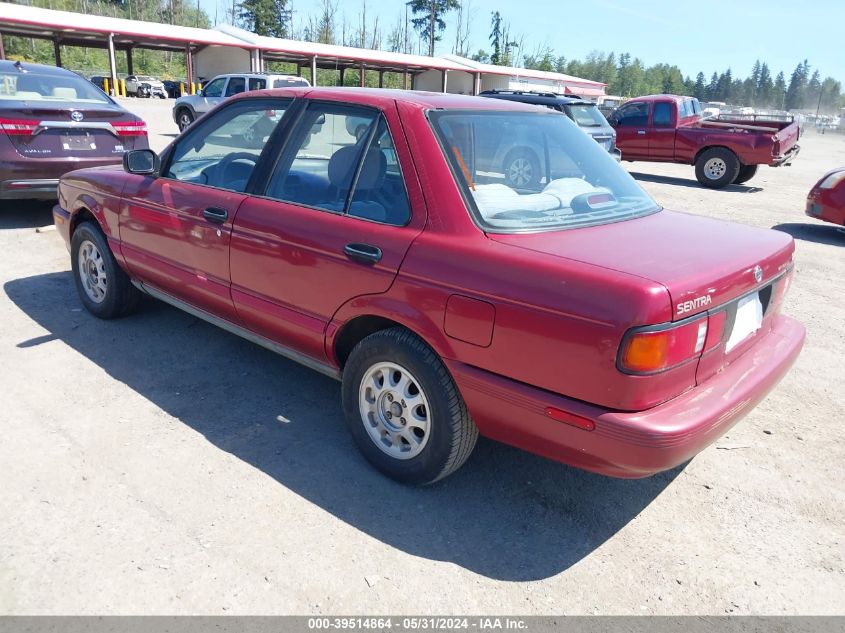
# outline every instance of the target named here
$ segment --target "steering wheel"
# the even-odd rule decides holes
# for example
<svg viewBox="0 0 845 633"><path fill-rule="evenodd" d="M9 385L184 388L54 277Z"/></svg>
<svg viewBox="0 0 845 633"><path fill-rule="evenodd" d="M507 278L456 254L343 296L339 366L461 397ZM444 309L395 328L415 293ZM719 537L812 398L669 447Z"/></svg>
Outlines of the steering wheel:
<svg viewBox="0 0 845 633"><path fill-rule="evenodd" d="M230 181L234 182L238 180L237 176L234 178L226 178L227 172L236 161L246 161L252 164L245 179L247 180L257 164L258 157L253 154L246 152L235 152L224 156L214 169L214 175L220 185L222 185Z"/></svg>

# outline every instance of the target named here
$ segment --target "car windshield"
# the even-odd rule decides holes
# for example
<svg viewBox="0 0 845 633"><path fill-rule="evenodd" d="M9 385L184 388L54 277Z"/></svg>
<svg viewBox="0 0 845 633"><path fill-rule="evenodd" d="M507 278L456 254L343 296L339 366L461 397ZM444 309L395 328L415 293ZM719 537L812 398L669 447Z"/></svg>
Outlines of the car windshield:
<svg viewBox="0 0 845 633"><path fill-rule="evenodd" d="M613 158L562 113L500 112L441 110L429 113L433 126L471 211L482 228L494 232L511 232L573 228L621 221L657 212L660 208Z"/></svg>
<svg viewBox="0 0 845 633"><path fill-rule="evenodd" d="M591 104L571 104L567 106L574 121L581 127L604 127L609 125L597 107Z"/></svg>
<svg viewBox="0 0 845 633"><path fill-rule="evenodd" d="M0 99L38 101L36 100L110 103L106 95L92 84L75 75L43 74L30 72L0 73Z"/></svg>
<svg viewBox="0 0 845 633"><path fill-rule="evenodd" d="M136 77L138 81L155 81L154 77L141 75Z"/></svg>

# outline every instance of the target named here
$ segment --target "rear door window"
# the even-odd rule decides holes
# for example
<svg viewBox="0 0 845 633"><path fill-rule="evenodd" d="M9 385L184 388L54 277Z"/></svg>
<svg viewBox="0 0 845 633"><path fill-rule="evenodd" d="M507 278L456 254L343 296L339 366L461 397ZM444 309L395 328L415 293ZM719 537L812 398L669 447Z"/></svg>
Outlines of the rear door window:
<svg viewBox="0 0 845 633"><path fill-rule="evenodd" d="M671 127L672 121L672 104L668 102L659 102L654 105L653 120L653 125L656 127Z"/></svg>
<svg viewBox="0 0 845 633"><path fill-rule="evenodd" d="M260 90L266 88L266 80L262 78L249 78L249 91Z"/></svg>
<svg viewBox="0 0 845 633"><path fill-rule="evenodd" d="M225 96L228 97L238 94L245 91L245 85L246 85L244 77L230 77L228 83L226 87Z"/></svg>

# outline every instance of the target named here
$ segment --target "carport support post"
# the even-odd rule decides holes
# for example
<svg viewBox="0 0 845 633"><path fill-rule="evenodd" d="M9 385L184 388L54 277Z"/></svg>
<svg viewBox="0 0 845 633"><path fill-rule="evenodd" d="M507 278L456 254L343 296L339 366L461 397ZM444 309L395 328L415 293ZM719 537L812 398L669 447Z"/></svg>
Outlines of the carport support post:
<svg viewBox="0 0 845 633"><path fill-rule="evenodd" d="M473 77L473 90L472 95L476 95L480 94L481 90L481 73L475 73Z"/></svg>
<svg viewBox="0 0 845 633"><path fill-rule="evenodd" d="M133 53L133 49L131 47L126 49L127 73L129 75L134 75Z"/></svg>
<svg viewBox="0 0 845 633"><path fill-rule="evenodd" d="M317 86L317 56L313 56L311 59L311 82L312 86Z"/></svg>
<svg viewBox="0 0 845 633"><path fill-rule="evenodd" d="M193 94L191 87L194 81L193 56L190 44L186 46L185 53L186 58L187 88L189 93Z"/></svg>
<svg viewBox="0 0 845 633"><path fill-rule="evenodd" d="M406 68L403 72L403 89L406 90L408 89L408 71Z"/></svg>
<svg viewBox="0 0 845 633"><path fill-rule="evenodd" d="M58 67L62 67L61 50L60 43L58 39L54 39L53 42L54 47L54 51L55 65Z"/></svg>
<svg viewBox="0 0 845 633"><path fill-rule="evenodd" d="M2 33L0 33L0 60L4 60L6 59L4 46L3 37Z"/></svg>
<svg viewBox="0 0 845 633"><path fill-rule="evenodd" d="M380 69L379 74L379 80L378 84L379 88L383 88L384 86L384 71Z"/></svg>
<svg viewBox="0 0 845 633"><path fill-rule="evenodd" d="M339 84L341 87L344 86L345 71L345 67L341 66L339 70Z"/></svg>
<svg viewBox="0 0 845 633"><path fill-rule="evenodd" d="M442 70L442 75L441 90L442 94L447 92L447 75L448 71L446 70Z"/></svg>
<svg viewBox="0 0 845 633"><path fill-rule="evenodd" d="M359 84L362 88L366 86L366 72L365 65L362 63L360 67L359 77L360 79Z"/></svg>
<svg viewBox="0 0 845 633"><path fill-rule="evenodd" d="M110 74L111 80L109 90L111 96L115 96L118 94L117 81L117 74L115 57L114 38L114 33L109 33L107 44L108 46L108 51L110 70Z"/></svg>

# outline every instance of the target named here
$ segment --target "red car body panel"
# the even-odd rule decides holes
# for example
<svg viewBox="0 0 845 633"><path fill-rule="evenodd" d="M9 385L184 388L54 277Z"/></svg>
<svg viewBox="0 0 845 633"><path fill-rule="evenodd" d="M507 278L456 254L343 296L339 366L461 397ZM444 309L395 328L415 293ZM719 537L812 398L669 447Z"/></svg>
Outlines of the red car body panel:
<svg viewBox="0 0 845 633"><path fill-rule="evenodd" d="M62 178L60 204L55 211L58 229L68 243L79 213L91 212L114 239L116 226L121 240L112 247L132 277L199 310L297 353L305 363L339 377L348 353L348 337L358 323L375 319L407 327L423 339L447 364L481 433L554 459L613 476L639 477L675 466L695 454L736 421L778 381L801 351L803 327L778 312L778 300L767 309L763 327L728 354L718 345L696 361L654 375L632 375L618 370L617 357L623 338L632 327L668 323L693 315L720 311L746 293L778 284L791 267L792 239L782 234L664 211L629 221L587 228L516 235L488 235L475 224L425 114L434 108L470 108L532 111L531 107L510 102L445 95L366 90L303 89L254 93L242 98L284 96L361 103L381 109L388 121L411 204L412 218L406 226L390 226L269 199L113 171L79 171ZM379 244L384 258L372 267L344 258L344 244L357 241ZM226 205L230 217L215 240L196 237L195 231L218 230L201 218L203 207ZM681 315L677 304L702 292L713 298L707 305ZM588 421L582 428L559 420L569 414ZM760 266L762 278L754 280L753 267Z"/></svg>
<svg viewBox="0 0 845 633"><path fill-rule="evenodd" d="M641 126L614 126L617 132L617 145L622 151L623 160L629 160L693 164L703 150L713 147L723 147L732 151L744 165L763 165L778 166L791 160L798 151L799 126L797 122L770 122L755 124L739 121L735 122L742 127L734 129L724 127L730 120L721 120L715 123L701 120L700 115L682 116L678 106L686 97L671 95L652 95L629 100L624 104L645 103L649 106L648 122ZM671 107L671 123L667 126L654 125L654 105L658 103L668 103ZM767 129L752 130L754 126Z"/></svg>
<svg viewBox="0 0 845 633"><path fill-rule="evenodd" d="M823 189L821 185L830 177L845 172L845 167L830 171L821 178L811 190L807 199L805 214L811 217L835 224L845 226L845 177L841 178L833 187Z"/></svg>

